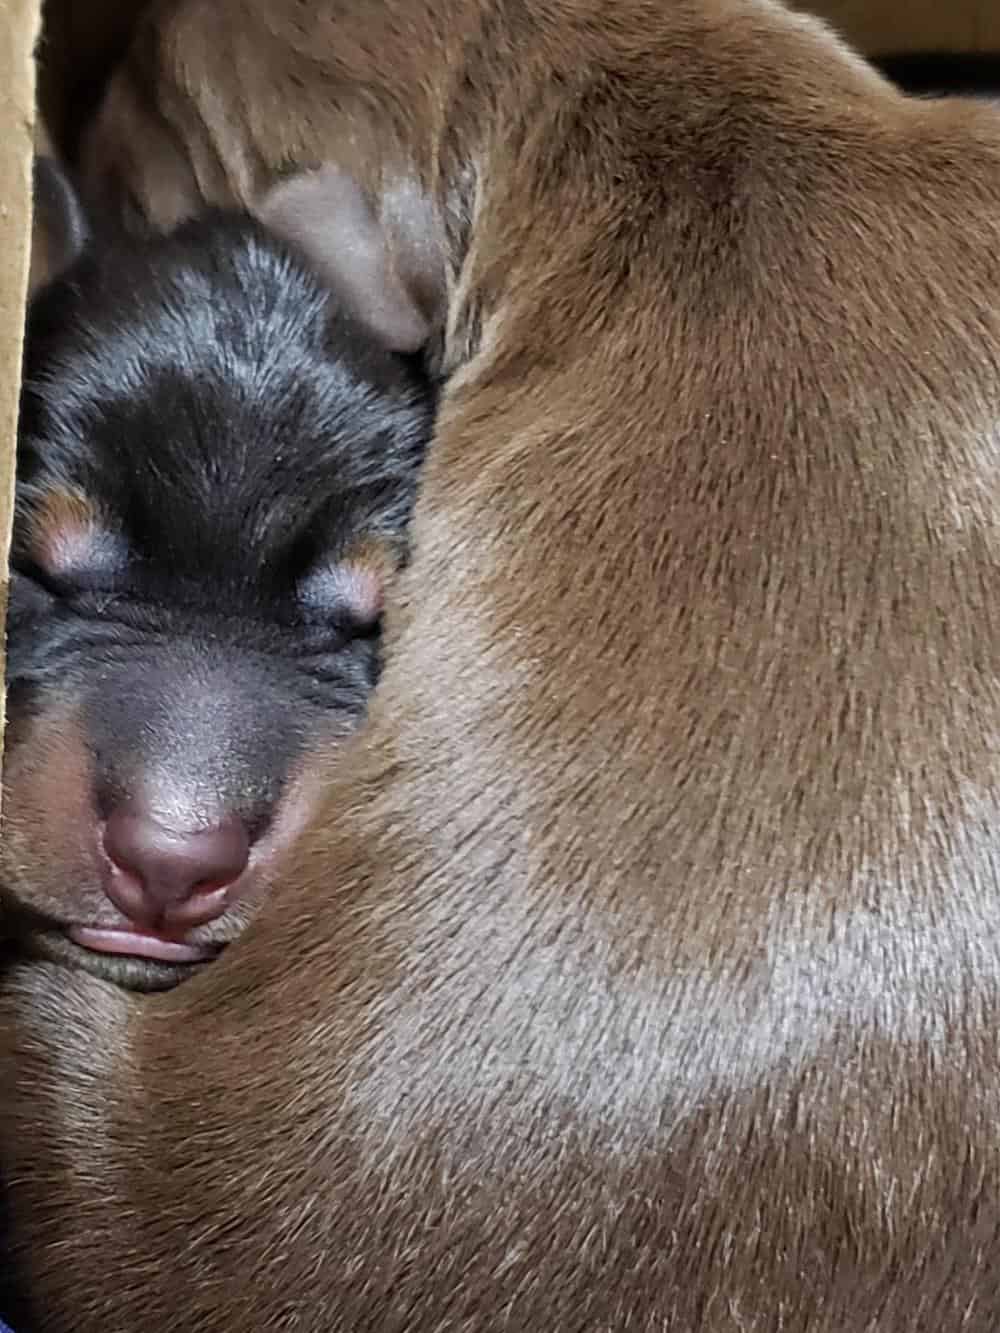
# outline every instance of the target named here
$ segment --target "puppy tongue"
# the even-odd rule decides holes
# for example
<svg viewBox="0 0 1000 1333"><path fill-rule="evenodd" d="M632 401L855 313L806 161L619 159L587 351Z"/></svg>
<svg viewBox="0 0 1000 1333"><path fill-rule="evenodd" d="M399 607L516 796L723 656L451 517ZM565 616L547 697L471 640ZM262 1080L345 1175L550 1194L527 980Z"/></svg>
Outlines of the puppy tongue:
<svg viewBox="0 0 1000 1333"><path fill-rule="evenodd" d="M77 945L99 953L125 955L172 963L189 963L202 962L214 957L217 950L209 946L189 944L148 931L71 927L68 931L69 938Z"/></svg>

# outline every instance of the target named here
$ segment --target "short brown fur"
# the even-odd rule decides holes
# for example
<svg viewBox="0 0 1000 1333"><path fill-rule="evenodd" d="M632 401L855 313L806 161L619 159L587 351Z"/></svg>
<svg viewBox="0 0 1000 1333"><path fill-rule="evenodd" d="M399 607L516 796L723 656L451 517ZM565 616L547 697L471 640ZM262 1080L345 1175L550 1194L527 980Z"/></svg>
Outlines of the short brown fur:
<svg viewBox="0 0 1000 1333"><path fill-rule="evenodd" d="M104 526L106 521L99 508L89 497L76 490L50 491L39 501L32 513L31 539L36 557L43 565L46 561L46 554L53 545L68 537L87 534Z"/></svg>
<svg viewBox="0 0 1000 1333"><path fill-rule="evenodd" d="M182 0L162 8L114 86L89 155L114 200L127 191L161 224L213 200L257 200L282 170L331 158L365 177L377 201L401 174L421 182L440 214L447 274L444 405L415 523L415 558L390 609L389 661L366 730L331 777L325 816L304 839L286 882L224 959L165 997L136 1001L85 976L19 963L5 980L2 1132L23 1261L46 1333L108 1330L586 1333L992 1333L1000 1323L1000 117L989 106L906 101L818 26L763 0L317 0L313 4Z"/></svg>

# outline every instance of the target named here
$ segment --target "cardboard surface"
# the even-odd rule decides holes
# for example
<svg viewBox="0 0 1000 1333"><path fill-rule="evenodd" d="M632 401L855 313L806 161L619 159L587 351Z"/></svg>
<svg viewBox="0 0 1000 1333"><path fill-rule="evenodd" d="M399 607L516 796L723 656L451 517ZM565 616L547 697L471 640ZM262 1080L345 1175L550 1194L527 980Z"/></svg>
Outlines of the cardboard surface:
<svg viewBox="0 0 1000 1333"><path fill-rule="evenodd" d="M0 553L3 569L1 606L5 611L7 586L6 572L12 514L14 463L25 299L29 261L31 212L31 166L34 124L35 80L33 52L39 25L39 0L2 0L0 7ZM0 690L0 730L4 721L3 694Z"/></svg>

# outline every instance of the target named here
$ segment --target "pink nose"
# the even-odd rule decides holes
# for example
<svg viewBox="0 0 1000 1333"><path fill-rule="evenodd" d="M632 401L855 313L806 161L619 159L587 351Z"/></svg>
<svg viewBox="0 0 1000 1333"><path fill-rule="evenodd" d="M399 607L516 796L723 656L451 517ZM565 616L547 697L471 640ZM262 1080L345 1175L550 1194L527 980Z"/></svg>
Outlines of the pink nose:
<svg viewBox="0 0 1000 1333"><path fill-rule="evenodd" d="M189 929L217 918L225 911L228 899L226 889L238 879L248 863L250 846L247 832L240 818L233 816L212 828L182 831L166 827L135 804L126 804L113 811L106 822L103 843L110 867L104 890L112 902L135 923L150 928L166 926L175 929Z"/></svg>

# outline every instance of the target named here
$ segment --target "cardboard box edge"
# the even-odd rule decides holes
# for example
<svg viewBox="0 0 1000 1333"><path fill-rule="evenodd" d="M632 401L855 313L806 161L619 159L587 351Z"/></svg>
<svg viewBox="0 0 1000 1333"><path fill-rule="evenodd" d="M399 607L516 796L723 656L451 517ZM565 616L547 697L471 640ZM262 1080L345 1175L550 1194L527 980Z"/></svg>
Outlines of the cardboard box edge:
<svg viewBox="0 0 1000 1333"><path fill-rule="evenodd" d="M0 119L4 131L0 136L0 553L3 558L0 607L5 616L8 585L7 573L13 515L16 446L25 314L31 241L32 197L31 189L36 90L35 49L41 22L41 0L5 0L5 14L0 26ZM2 780L2 739L6 719L5 692L0 690L0 776ZM4 670L4 641L0 640L0 671Z"/></svg>

